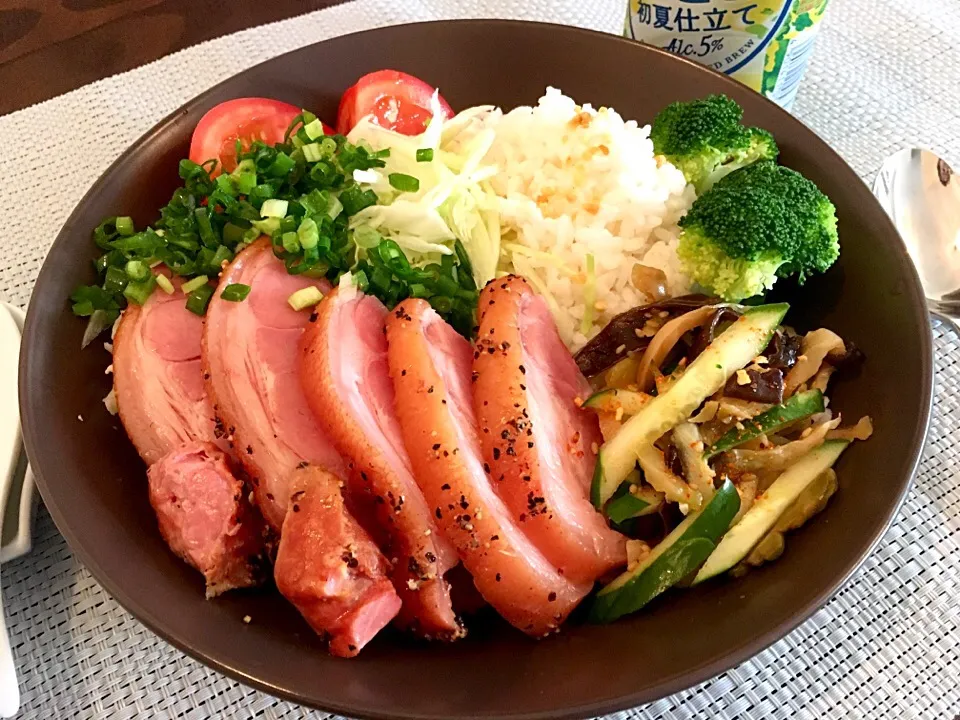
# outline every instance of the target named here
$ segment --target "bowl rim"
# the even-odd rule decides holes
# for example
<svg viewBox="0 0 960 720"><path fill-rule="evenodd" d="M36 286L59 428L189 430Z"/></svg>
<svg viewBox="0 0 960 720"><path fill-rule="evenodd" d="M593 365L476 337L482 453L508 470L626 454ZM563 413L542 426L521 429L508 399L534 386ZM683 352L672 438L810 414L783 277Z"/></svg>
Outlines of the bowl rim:
<svg viewBox="0 0 960 720"><path fill-rule="evenodd" d="M917 338L922 361L920 405L923 418L908 441L913 456L907 459L907 476L896 499L866 545L839 579L827 585L787 620L712 661L689 668L641 691L557 710L513 713L506 715L460 715L461 719L498 717L513 720L549 720L593 717L630 709L688 689L738 666L793 632L826 604L861 568L894 523L911 488L926 447L932 415L934 380L933 335L918 275L910 259L904 264L906 288L920 330ZM66 511L55 502L45 502L50 492L37 455L38 439L42 430L29 402L30 354L39 346L37 321L28 307L19 366L19 403L23 420L23 439L45 505L68 544L102 587L125 609L152 632L183 653L231 679L275 697L306 706L365 720L449 720L444 716L420 712L383 712L358 709L328 700L322 707L306 695L261 679L167 631L163 619L138 602L102 568L95 555L79 541ZM169 113L124 150L93 183L73 209L48 250L34 286L41 286L51 270L46 259L75 232L81 209L131 153L163 133L186 111L204 101L236 78L286 56L307 51L323 43L362 35L399 33L408 28L428 26L515 27L539 26L576 35L590 36L602 42L627 44L636 52L665 56L672 62L685 64L714 77L718 93L725 87L744 87L729 76L666 51L622 36L564 24L517 20L477 18L427 21L396 24L339 35L284 52L230 75ZM757 99L819 139L854 179L863 182L846 160L809 126L758 92ZM881 213L892 237L901 237L885 212Z"/></svg>

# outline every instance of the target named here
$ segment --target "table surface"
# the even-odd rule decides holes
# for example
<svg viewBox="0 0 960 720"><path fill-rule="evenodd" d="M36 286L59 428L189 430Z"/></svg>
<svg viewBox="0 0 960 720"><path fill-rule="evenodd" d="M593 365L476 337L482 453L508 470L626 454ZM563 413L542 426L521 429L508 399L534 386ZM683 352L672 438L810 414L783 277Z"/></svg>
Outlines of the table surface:
<svg viewBox="0 0 960 720"><path fill-rule="evenodd" d="M960 335L936 328L937 387L930 439L916 482L895 523L857 574L808 622L754 658L700 686L606 720L850 719L951 720L960 712L960 428ZM0 298L25 307L48 246L87 188L127 146L160 119L203 90L257 62L325 38L386 24L466 16L552 20L617 32L624 0L356 0L314 13L220 38L0 119L0 207L11 209L0 226ZM22 717L26 720L148 718L260 718L271 720L332 717L277 700L225 678L165 644L116 603L72 554L46 513L40 511L31 554L2 567L2 593L23 695ZM794 113L831 144L869 182L883 158L901 147L928 146L960 168L960 72L955 60L960 46L960 3L936 0L833 0ZM228 5L194 0L202 10L189 17L224 29L206 15ZM0 102L7 101L20 79L0 76ZM12 27L4 5L0 5L0 48ZM187 4L141 1L137 7L187 8ZM166 41L185 43L200 37L183 30ZM74 11L98 0L58 0ZM38 83L61 82L55 66ZM105 8L134 7L136 0L116 0ZM82 158L82 162L51 163L49 158ZM260 0L275 9L293 2ZM105 66L89 78L115 71ZM20 0L41 7L44 0ZM166 52L154 49L144 60Z"/></svg>
<svg viewBox="0 0 960 720"><path fill-rule="evenodd" d="M0 0L0 116L61 94L99 79L140 66L180 49L236 31L334 5L341 0Z"/></svg>

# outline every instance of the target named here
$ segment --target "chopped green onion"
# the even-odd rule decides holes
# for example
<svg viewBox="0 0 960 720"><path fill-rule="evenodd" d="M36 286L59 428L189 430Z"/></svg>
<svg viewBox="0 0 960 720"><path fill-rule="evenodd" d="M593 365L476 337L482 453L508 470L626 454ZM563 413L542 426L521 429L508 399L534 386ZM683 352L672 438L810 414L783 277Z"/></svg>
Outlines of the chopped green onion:
<svg viewBox="0 0 960 720"><path fill-rule="evenodd" d="M389 173L388 178L389 184L394 188L402 192L418 192L420 183L418 179L413 176L401 173Z"/></svg>
<svg viewBox="0 0 960 720"><path fill-rule="evenodd" d="M125 266L125 272L129 279L133 281L143 281L147 279L150 274L150 269L148 265L142 261L138 260L129 260Z"/></svg>
<svg viewBox="0 0 960 720"><path fill-rule="evenodd" d="M353 230L353 235L354 243L359 247L363 249L369 249L376 248L383 239L381 234L368 226L359 226Z"/></svg>
<svg viewBox="0 0 960 720"><path fill-rule="evenodd" d="M206 275L200 275L183 283L182 290L185 294L189 294L201 287L207 284L209 279Z"/></svg>
<svg viewBox="0 0 960 720"><path fill-rule="evenodd" d="M339 198L344 210L348 216L353 215L365 208L376 204L378 199L375 192L371 190L362 190L359 186L353 185L340 193Z"/></svg>
<svg viewBox="0 0 960 720"><path fill-rule="evenodd" d="M236 183L233 178L228 175L219 175L215 180L218 191L230 197L234 197L239 194Z"/></svg>
<svg viewBox="0 0 960 720"><path fill-rule="evenodd" d="M234 181L239 194L244 195L249 195L257 184L257 173L256 166L253 160L249 159L245 159L239 163L236 169L231 173L231 177Z"/></svg>
<svg viewBox="0 0 960 720"><path fill-rule="evenodd" d="M273 236L280 232L280 219L274 217L270 217L262 220L256 220L251 222L251 225L261 233L266 235Z"/></svg>
<svg viewBox="0 0 960 720"><path fill-rule="evenodd" d="M256 186L256 174L243 174L245 175L238 176L235 181L238 192L242 195L248 195L253 191Z"/></svg>
<svg viewBox="0 0 960 720"><path fill-rule="evenodd" d="M211 220L205 207L199 207L194 212L196 218L198 231L203 244L208 247L213 247L219 244L219 240L212 226Z"/></svg>
<svg viewBox="0 0 960 720"><path fill-rule="evenodd" d="M281 242L285 251L289 253L298 253L301 249L301 245L298 238L298 233L292 231L283 233L281 237Z"/></svg>
<svg viewBox="0 0 960 720"><path fill-rule="evenodd" d="M264 201L261 207L261 216L265 218L274 218L281 219L286 216L288 208L288 200L269 199Z"/></svg>
<svg viewBox="0 0 960 720"><path fill-rule="evenodd" d="M318 119L314 119L314 120L305 124L303 130L311 140L315 140L325 135L322 122Z"/></svg>
<svg viewBox="0 0 960 720"><path fill-rule="evenodd" d="M257 168L254 160L250 158L245 158L239 162L236 168L232 171L231 175L234 177L244 174L256 173Z"/></svg>
<svg viewBox="0 0 960 720"><path fill-rule="evenodd" d="M124 236L128 236L133 234L135 230L132 218L128 216L123 216L121 217L117 217L115 221L116 232Z"/></svg>
<svg viewBox="0 0 960 720"><path fill-rule="evenodd" d="M304 218L297 230L297 236L299 244L303 249L311 249L317 247L319 240L319 230L315 221L310 218Z"/></svg>
<svg viewBox="0 0 960 720"><path fill-rule="evenodd" d="M278 152L276 157L270 166L266 169L266 174L271 177L283 177L296 167L296 163L289 155L284 152Z"/></svg>
<svg viewBox="0 0 960 720"><path fill-rule="evenodd" d="M332 219L336 219L343 210L343 206L339 199L335 196L331 196L327 211L327 215Z"/></svg>
<svg viewBox="0 0 960 720"><path fill-rule="evenodd" d="M214 291L213 287L205 284L195 289L187 295L186 308L195 314L201 316L205 315L206 310ZM185 289L186 283L183 287Z"/></svg>
<svg viewBox="0 0 960 720"><path fill-rule="evenodd" d="M324 137L319 143L321 152L323 153L324 157L332 157L336 151L337 147L336 141L331 137Z"/></svg>
<svg viewBox="0 0 960 720"><path fill-rule="evenodd" d="M308 286L297 291L290 295L288 299L288 303L296 312L317 305L323 298L323 294L316 286Z"/></svg>
<svg viewBox="0 0 960 720"><path fill-rule="evenodd" d="M273 185L269 183L262 183L255 186L248 194L248 201L255 206L261 204L270 199L274 198L277 188Z"/></svg>
<svg viewBox="0 0 960 720"><path fill-rule="evenodd" d="M459 251L434 263L410 262L397 244L369 228L354 232L349 223L356 214L379 202L377 194L360 179L386 166L389 149L376 150L364 140L354 143L339 135L325 135L316 116L303 110L290 125L282 143L268 144L257 139L248 145L234 143L238 165L226 173L215 159L202 164L185 159L178 166L181 182L153 225L139 231L130 217L107 217L92 233L99 257L94 263L100 284L78 288L70 298L76 314L115 318L127 303L147 300L152 285L175 290L181 277L191 310L203 315L214 291L229 298L235 292L213 287L224 265L263 233L270 236L273 250L290 274L334 280L348 272L358 286L375 294L388 306L412 295L428 297L458 331L468 333L473 326L478 291L470 273L469 257ZM392 178L392 186L403 192L420 191L416 176L399 173ZM417 157L422 163L438 157L436 149L422 148ZM166 276L154 276L157 265L170 269Z"/></svg>
<svg viewBox="0 0 960 720"><path fill-rule="evenodd" d="M225 263L227 263L233 259L233 254L225 245L219 245L211 258L208 269L206 268L211 274L218 275L222 270Z"/></svg>
<svg viewBox="0 0 960 720"><path fill-rule="evenodd" d="M111 293L122 293L129 281L126 271L118 267L109 267L106 269L103 289Z"/></svg>
<svg viewBox="0 0 960 720"><path fill-rule="evenodd" d="M246 230L243 228L233 223L228 223L223 227L222 234L222 238L224 243L229 246L233 246L243 241Z"/></svg>
<svg viewBox="0 0 960 720"><path fill-rule="evenodd" d="M238 283L232 283L227 285L221 293L220 297L226 301L235 302L241 302L247 297L250 292L251 288L249 285Z"/></svg>
<svg viewBox="0 0 960 720"><path fill-rule="evenodd" d="M157 284L154 276L150 275L147 279L141 282L130 282L124 289L123 294L129 301L142 306L149 298Z"/></svg>
<svg viewBox="0 0 960 720"><path fill-rule="evenodd" d="M175 292L175 288L170 279L166 276L161 274L156 274L156 283L164 293L170 295Z"/></svg>
<svg viewBox="0 0 960 720"><path fill-rule="evenodd" d="M369 286L369 281L365 272L361 270L352 273L352 279L354 286L363 291L365 291Z"/></svg>

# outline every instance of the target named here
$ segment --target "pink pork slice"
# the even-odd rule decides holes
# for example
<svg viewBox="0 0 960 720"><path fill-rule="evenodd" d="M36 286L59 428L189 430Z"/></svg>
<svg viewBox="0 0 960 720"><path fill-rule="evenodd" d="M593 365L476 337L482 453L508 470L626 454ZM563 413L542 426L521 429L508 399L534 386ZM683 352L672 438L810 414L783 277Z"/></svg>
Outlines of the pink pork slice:
<svg viewBox="0 0 960 720"><path fill-rule="evenodd" d="M212 441L214 437L214 411L204 388L201 365L202 318L185 309L185 296L179 291L179 280L174 279L176 291L169 295L157 289L142 307L131 303L124 312L113 342L114 388L121 420L128 435L145 462L151 466L182 443Z"/></svg>
<svg viewBox="0 0 960 720"><path fill-rule="evenodd" d="M354 488L362 506L371 507L377 528L373 532L393 566L392 578L404 605L397 623L427 638L456 639L464 633L453 609L448 584L443 575L459 562L454 547L438 532L433 515L416 482L403 441L394 405L394 390L388 371L385 326L387 311L378 299L355 292L347 294L335 289L317 307L317 318L304 336L301 368L304 390L315 415L351 465Z"/></svg>
<svg viewBox="0 0 960 720"><path fill-rule="evenodd" d="M177 291L169 295L157 289L142 307L131 304L124 313L114 340L114 388L121 421L135 446L148 466L149 496L158 518L159 530L173 551L205 576L209 598L232 588L254 586L262 579L263 521L248 503L242 482L233 475L227 455L213 443L215 438L214 411L204 389L200 358L202 319L187 310L178 278L172 279Z"/></svg>
<svg viewBox="0 0 960 720"><path fill-rule="evenodd" d="M369 536L345 509L339 478L317 467L312 466L295 471L289 485L289 507L283 524L274 573L277 588L301 613L319 635L330 638L329 649L332 654L343 657L353 657L400 611L401 601L388 577L389 565Z"/></svg>
<svg viewBox="0 0 960 720"><path fill-rule="evenodd" d="M290 295L311 285L329 291L327 282L289 274L274 255L268 238L262 238L243 250L221 276L220 284L207 310L203 349L203 362L207 386L214 400L220 431L230 443L251 479L259 508L272 527L279 532L287 509L289 478L294 469L305 464L316 464L338 476L345 477L346 465L311 413L301 385L297 367L298 345L311 313L294 311L287 302ZM230 302L219 297L223 288L234 283L246 284L252 289L244 302Z"/></svg>
<svg viewBox="0 0 960 720"><path fill-rule="evenodd" d="M473 348L423 300L405 300L387 321L390 369L396 391L397 411L416 477L445 535L454 543L479 592L509 623L536 638L555 631L593 586L591 582L575 584L562 576L556 567L530 542L492 487L484 465L471 388Z"/></svg>
<svg viewBox="0 0 960 720"><path fill-rule="evenodd" d="M520 526L541 552L573 582L592 582L626 562L626 537L611 529L589 500L589 492L600 436L597 417L576 405L576 399L588 397L590 388L558 334L556 326L544 299L536 294L524 278L509 276L489 282L479 296L479 326L475 355L473 392L484 452L493 484Z"/></svg>
<svg viewBox="0 0 960 720"><path fill-rule="evenodd" d="M161 533L174 553L203 574L206 581L206 594L209 599L229 589L255 586L263 580L263 520L246 501L243 483L232 473L225 453L211 443L191 442L176 448L147 469L150 501L156 512Z"/></svg>

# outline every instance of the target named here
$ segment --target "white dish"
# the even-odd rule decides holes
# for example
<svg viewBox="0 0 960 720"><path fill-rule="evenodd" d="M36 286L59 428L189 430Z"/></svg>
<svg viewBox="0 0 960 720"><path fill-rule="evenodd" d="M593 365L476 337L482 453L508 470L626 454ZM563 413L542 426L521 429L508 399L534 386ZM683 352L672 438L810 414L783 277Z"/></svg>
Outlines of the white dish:
<svg viewBox="0 0 960 720"><path fill-rule="evenodd" d="M34 478L23 449L21 440L18 461L7 494L6 505L0 505L3 515L0 519L3 530L0 540L0 565L29 553L32 546L32 528L34 512L36 504L36 490ZM7 303L0 303L14 320L18 330L22 332L24 320L24 312L19 308ZM12 407L18 407L16 403Z"/></svg>
<svg viewBox="0 0 960 720"><path fill-rule="evenodd" d="M0 314L0 508L6 508L12 484L17 474L23 447L20 426L18 398L18 371L20 339L21 331L12 314L3 310ZM6 620L0 598L0 717L12 717L19 709L19 691L15 667L6 629ZM0 515L0 536L2 532L3 519Z"/></svg>

